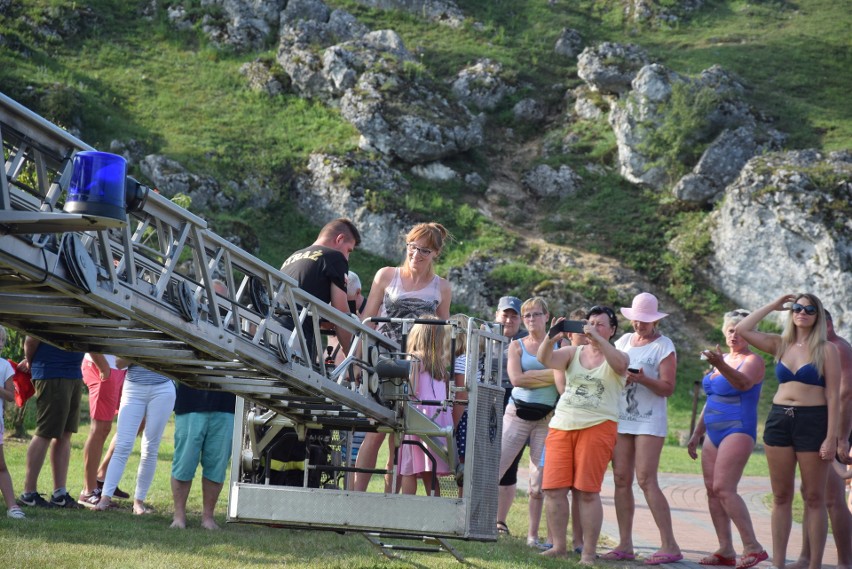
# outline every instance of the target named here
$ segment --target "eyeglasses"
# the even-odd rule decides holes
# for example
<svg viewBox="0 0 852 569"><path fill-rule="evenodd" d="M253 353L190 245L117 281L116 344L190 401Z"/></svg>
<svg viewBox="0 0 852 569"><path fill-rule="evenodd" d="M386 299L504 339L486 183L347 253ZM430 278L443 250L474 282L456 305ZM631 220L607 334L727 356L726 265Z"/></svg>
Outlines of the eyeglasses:
<svg viewBox="0 0 852 569"><path fill-rule="evenodd" d="M792 312L797 314L803 311L808 315L812 316L817 313L817 307L812 305L802 305L798 303L794 303L791 308Z"/></svg>
<svg viewBox="0 0 852 569"><path fill-rule="evenodd" d="M434 250L427 248L423 248L419 247L412 243L408 243L407 246L408 251L412 253L418 252L424 256L428 256L432 254Z"/></svg>
<svg viewBox="0 0 852 569"><path fill-rule="evenodd" d="M740 310L736 310L728 312L725 315L726 318L737 317L739 316L744 317L750 315L750 311Z"/></svg>
<svg viewBox="0 0 852 569"><path fill-rule="evenodd" d="M540 312L534 312L530 313L527 313L523 315L523 319L527 320L529 319L538 318L544 315L544 313Z"/></svg>

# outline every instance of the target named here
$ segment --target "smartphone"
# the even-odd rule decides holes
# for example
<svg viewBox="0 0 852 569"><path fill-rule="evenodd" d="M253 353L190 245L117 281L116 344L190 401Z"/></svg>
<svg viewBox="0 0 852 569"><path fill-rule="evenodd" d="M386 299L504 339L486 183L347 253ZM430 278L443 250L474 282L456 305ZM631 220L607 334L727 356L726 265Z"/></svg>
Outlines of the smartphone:
<svg viewBox="0 0 852 569"><path fill-rule="evenodd" d="M585 321L563 320L550 329L550 335L554 336L558 333L562 332L567 333L584 333L583 327L584 329Z"/></svg>
<svg viewBox="0 0 852 569"><path fill-rule="evenodd" d="M640 369L636 367L628 367L627 370L632 373L639 373Z"/></svg>

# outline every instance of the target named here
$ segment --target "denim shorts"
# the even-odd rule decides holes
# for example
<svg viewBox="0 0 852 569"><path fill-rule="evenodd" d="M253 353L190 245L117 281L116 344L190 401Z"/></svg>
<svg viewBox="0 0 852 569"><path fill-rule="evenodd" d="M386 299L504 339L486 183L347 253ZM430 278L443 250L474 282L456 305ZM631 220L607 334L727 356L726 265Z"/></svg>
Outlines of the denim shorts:
<svg viewBox="0 0 852 569"><path fill-rule="evenodd" d="M764 444L769 446L788 447L792 446L796 452L818 452L827 435L828 415L826 406L809 406L805 407L785 406L773 404L766 421L763 438Z"/></svg>

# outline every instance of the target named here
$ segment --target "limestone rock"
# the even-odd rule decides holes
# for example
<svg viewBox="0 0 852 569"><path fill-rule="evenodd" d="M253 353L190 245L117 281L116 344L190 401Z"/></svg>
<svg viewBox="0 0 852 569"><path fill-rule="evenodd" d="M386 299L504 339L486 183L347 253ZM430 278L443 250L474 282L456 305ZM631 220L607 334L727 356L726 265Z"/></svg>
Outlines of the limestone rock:
<svg viewBox="0 0 852 569"><path fill-rule="evenodd" d="M441 182L450 181L458 178L458 173L451 168L439 162L431 162L433 163L416 165L411 168L411 172L418 177L433 181L439 181Z"/></svg>
<svg viewBox="0 0 852 569"><path fill-rule="evenodd" d="M581 52L583 48L583 41L582 37L578 31L570 28L563 28L556 42L554 49L555 53L570 59L576 58Z"/></svg>
<svg viewBox="0 0 852 569"><path fill-rule="evenodd" d="M405 162L418 163L435 161L469 150L482 144L484 116L475 116L459 103L446 99L426 82L414 80L410 81L399 75L369 71L362 74L354 88L347 91L340 101L341 114L361 132L360 148L378 151L385 155L395 157Z"/></svg>
<svg viewBox="0 0 852 569"><path fill-rule="evenodd" d="M538 165L525 175L523 179L524 187L534 195L541 197L555 197L564 198L575 194L582 179L567 165L560 166L558 170L546 165Z"/></svg>
<svg viewBox="0 0 852 569"><path fill-rule="evenodd" d="M715 200L724 190L726 186L735 180L743 166L754 155L757 148L753 128L749 127L740 127L735 130L724 130L707 149L691 173L683 177L674 187L673 192L678 199L702 203Z"/></svg>
<svg viewBox="0 0 852 569"><path fill-rule="evenodd" d="M486 111L494 110L501 104L505 97L515 92L515 87L504 75L502 64L488 59L482 59L473 65L463 69L459 72L452 86L452 91L459 100L469 107Z"/></svg>
<svg viewBox="0 0 852 569"><path fill-rule="evenodd" d="M275 96L285 92L290 85L289 76L282 72L276 73L276 65L263 59L257 59L241 66L239 71L247 80L251 90L257 92L264 92L271 96Z"/></svg>
<svg viewBox="0 0 852 569"><path fill-rule="evenodd" d="M277 29L280 14L288 0L201 0L201 8L207 8L211 10L202 17L202 30L214 44L230 47L240 51L262 48Z"/></svg>
<svg viewBox="0 0 852 569"><path fill-rule="evenodd" d="M832 313L838 334L848 338L852 333L852 309L848 300L852 297L852 153L847 151L825 156L814 149L769 154L751 159L742 170L737 180L727 188L721 206L713 215L713 251L707 273L719 289L741 306L754 309L787 292L814 292Z"/></svg>
<svg viewBox="0 0 852 569"><path fill-rule="evenodd" d="M338 217L348 217L356 224L362 236L362 249L391 260L396 260L401 257L404 245L403 238L405 234L415 222L405 214L402 205L402 197L409 187L408 183L399 171L392 168L383 160L372 160L358 155L336 156L316 153L310 156L306 173L294 179L294 198L301 212L318 226Z"/></svg>
<svg viewBox="0 0 852 569"><path fill-rule="evenodd" d="M541 102L531 98L526 98L518 102L513 108L513 116L515 121L519 123L531 123L535 124L544 121L546 114L546 108Z"/></svg>
<svg viewBox="0 0 852 569"><path fill-rule="evenodd" d="M448 0L355 0L359 3L377 9L406 11L429 20L444 24L454 28L462 26L464 19L464 14L454 1Z"/></svg>
<svg viewBox="0 0 852 569"><path fill-rule="evenodd" d="M164 196L171 198L180 193L189 196L192 201L191 210L196 211L206 211L212 208L222 209L231 207L235 204L233 198L225 194L216 180L209 176L201 176L190 172L179 163L161 155L148 155L140 162L140 168L144 176L151 180L153 184Z"/></svg>
<svg viewBox="0 0 852 569"><path fill-rule="evenodd" d="M622 93L630 89L631 82L641 68L649 62L648 56L642 48L633 44L620 44L605 42L593 47L588 47L579 55L577 73L593 90L608 93Z"/></svg>

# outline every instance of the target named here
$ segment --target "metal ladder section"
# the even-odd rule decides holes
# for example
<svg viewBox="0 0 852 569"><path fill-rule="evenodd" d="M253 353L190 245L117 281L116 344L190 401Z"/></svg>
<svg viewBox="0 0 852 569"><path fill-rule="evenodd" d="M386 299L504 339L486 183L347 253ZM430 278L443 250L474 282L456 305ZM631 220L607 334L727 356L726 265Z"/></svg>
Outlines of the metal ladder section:
<svg viewBox="0 0 852 569"><path fill-rule="evenodd" d="M0 98L0 135L6 160L6 174L0 182L0 322L57 345L79 351L97 351L128 357L142 365L196 387L226 389L284 415L297 424L316 424L370 431L382 426L400 429L401 415L344 381L330 381L325 368L311 365L302 355L310 352L301 326L290 332L279 322L280 314L292 314L314 328L316 343L321 342L320 321L327 321L358 336L362 344L396 352L398 345L298 288L293 280L209 230L205 221L152 191L143 211L129 215L127 225L84 232L53 233L68 227L51 219L65 190L70 179L73 153L93 149L9 99ZM218 277L228 290L217 294L213 283Z"/></svg>
<svg viewBox="0 0 852 569"><path fill-rule="evenodd" d="M435 442L451 433L437 426L392 389L388 397L377 372L377 360L404 356L395 342L298 288L294 280L209 230L205 221L152 191L141 211L128 214L126 222L105 223L79 214L61 213L61 205L71 177L74 153L94 149L0 92L0 134L6 173L0 177L0 322L65 349L119 355L192 386L234 392L246 401L238 402L228 519L300 527L414 534L469 539L495 539L496 488L502 413L501 358L482 357L483 366L468 365L465 391L469 391L469 423L463 499L417 497L419 513L413 513L405 497L334 490L295 488L310 495L290 495L285 488L259 484L248 476L257 459L256 434L270 430L248 422L265 413L282 417L273 423L290 423L302 437L307 429L338 429L342 432L386 432L398 437L417 433L431 449L454 466L454 446ZM301 325L290 331L281 322L286 315L313 329L316 352L322 354L321 321L353 333L355 340L346 361L332 370L308 361L309 345ZM500 353L506 341L500 332L478 323L468 330L469 356ZM454 391L446 404L455 404ZM216 290L218 279L226 290Z"/></svg>

